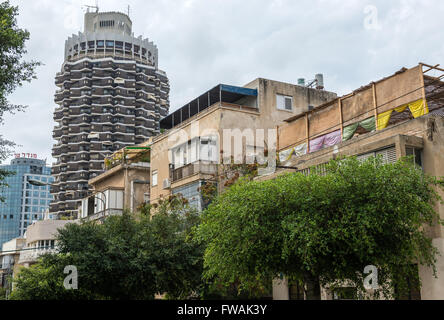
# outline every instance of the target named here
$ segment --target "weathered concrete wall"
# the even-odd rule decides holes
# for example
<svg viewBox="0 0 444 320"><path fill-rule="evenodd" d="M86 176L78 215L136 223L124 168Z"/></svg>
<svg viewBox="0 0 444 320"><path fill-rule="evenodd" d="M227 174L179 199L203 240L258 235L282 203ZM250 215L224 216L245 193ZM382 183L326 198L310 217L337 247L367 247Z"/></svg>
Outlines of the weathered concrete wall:
<svg viewBox="0 0 444 320"><path fill-rule="evenodd" d="M301 118L297 119L290 125L283 125L278 127L278 137L279 141L278 143L279 149L285 149L292 146L301 144L306 142L307 132L306 125L306 121L305 116Z"/></svg>
<svg viewBox="0 0 444 320"><path fill-rule="evenodd" d="M282 279L276 278L278 279L273 279L272 286L272 294L273 300L288 300L290 299L289 292L288 279L285 278L281 280Z"/></svg>
<svg viewBox="0 0 444 320"><path fill-rule="evenodd" d="M373 116L377 113L381 113L407 103L415 101L422 98L422 85L421 68L417 66L389 77L357 90L351 94L337 99L328 106L325 104L319 108L308 113L308 118L309 138L312 139L317 137L337 130L341 128L341 114L342 116L342 126L344 127ZM283 150L288 147L293 146L306 138L306 123L299 119L295 119L288 123L280 125L279 132L279 150ZM292 131L297 134L292 137L294 144L288 142L290 138L286 135ZM293 126L302 126L305 128L300 130L286 128Z"/></svg>
<svg viewBox="0 0 444 320"><path fill-rule="evenodd" d="M138 206L144 202L144 193L150 193L149 183L150 181L150 168L132 164L128 165L119 165L90 180L89 183L95 191L103 191L109 189L124 189L124 209L135 210ZM131 181L144 181L147 183L133 183L133 190L131 190Z"/></svg>
<svg viewBox="0 0 444 320"><path fill-rule="evenodd" d="M36 241L43 240L51 240L55 239L58 232L57 229L62 228L69 223L73 223L73 221L65 220L41 220L43 221L38 221L28 227L26 233L26 241L27 245Z"/></svg>
<svg viewBox="0 0 444 320"><path fill-rule="evenodd" d="M374 106L373 93L372 86L366 89L355 93L353 96L342 99L342 109L344 126L346 126L373 116L374 116Z"/></svg>
<svg viewBox="0 0 444 320"><path fill-rule="evenodd" d="M220 121L222 112L218 105L214 105L194 117L188 121L186 121L170 131L153 139L153 143L151 148L151 173L157 170L158 182L155 187L151 182L150 199L150 203L156 203L160 198L170 195L172 189L163 189L163 181L170 178L169 165L171 162L171 148L186 142L190 139L204 135L219 135L220 131ZM194 176L187 178L187 183L195 181L199 178Z"/></svg>
<svg viewBox="0 0 444 320"><path fill-rule="evenodd" d="M376 83L376 97L378 108L378 114L383 112L422 98L422 93L421 89L422 85L421 75L422 71L420 66L415 67Z"/></svg>
<svg viewBox="0 0 444 320"><path fill-rule="evenodd" d="M334 99L338 96L335 93L323 90L318 90L287 83L260 78L259 78L245 85L245 87L259 90L258 91L258 104L261 115L259 122L258 127L263 128L269 128L271 123L277 125L283 122L284 120L307 111L309 105L316 107ZM277 109L276 94L290 96L293 98L293 110L291 111Z"/></svg>
<svg viewBox="0 0 444 320"><path fill-rule="evenodd" d="M424 145L423 154L423 161L424 171L431 175L439 177L444 177L444 118L440 117L431 117L426 118L427 124L423 126ZM421 265L419 272L422 282L421 295L423 299L444 299L444 226L436 225L428 230L430 236L433 240L433 244L438 248L441 255L437 257L437 261L436 265L438 278L434 278L430 269ZM444 219L444 205L438 203L434 208L439 214L441 219ZM437 190L441 197L444 199L444 192L441 190Z"/></svg>
<svg viewBox="0 0 444 320"><path fill-rule="evenodd" d="M262 140L260 143L267 147L267 129L275 129L283 120L307 110L309 105L316 106L336 98L336 94L328 91L312 89L281 82L259 78L249 83L244 87L258 90L257 99L249 97L238 101L234 104L241 104L249 108L240 108L223 103L214 105L174 128L168 132L153 139L151 155L151 171L158 171L158 186L151 186L151 202L155 202L162 196L170 195L171 189L163 189L162 182L169 177L169 149L188 140L179 139L181 129L187 139L191 139L198 136L213 135L218 135L219 149L222 156L224 143L223 138L224 129L238 129L241 134L248 130L265 129L264 136L265 144ZM277 109L276 93L293 97L293 107L291 111ZM173 188L197 181L209 177L196 174L176 182L170 186ZM234 154L234 140L240 136L236 134L232 137L230 154ZM245 150L247 142L243 137L243 150ZM198 129L193 132L196 122L200 123ZM253 145L258 143L254 140Z"/></svg>

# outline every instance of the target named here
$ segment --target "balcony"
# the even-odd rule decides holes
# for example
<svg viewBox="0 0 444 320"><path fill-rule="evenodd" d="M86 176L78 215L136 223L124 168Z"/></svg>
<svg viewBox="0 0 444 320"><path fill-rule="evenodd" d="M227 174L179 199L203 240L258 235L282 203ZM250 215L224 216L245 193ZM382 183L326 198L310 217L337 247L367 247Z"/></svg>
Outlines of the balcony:
<svg viewBox="0 0 444 320"><path fill-rule="evenodd" d="M26 250L26 249L20 252L20 257L18 263L20 264L37 262L38 258L42 255L48 253L55 253L58 251L54 248L36 248L34 249L30 249Z"/></svg>
<svg viewBox="0 0 444 320"><path fill-rule="evenodd" d="M123 213L123 209L107 209L105 213L105 211L101 211L94 214L88 216L84 218L81 218L85 221L102 221L107 217L115 215L122 215Z"/></svg>
<svg viewBox="0 0 444 320"><path fill-rule="evenodd" d="M211 162L205 161L196 161L198 162L191 163L182 167L172 170L171 178L173 183L174 182L196 174L204 174L211 175L217 173L217 164Z"/></svg>

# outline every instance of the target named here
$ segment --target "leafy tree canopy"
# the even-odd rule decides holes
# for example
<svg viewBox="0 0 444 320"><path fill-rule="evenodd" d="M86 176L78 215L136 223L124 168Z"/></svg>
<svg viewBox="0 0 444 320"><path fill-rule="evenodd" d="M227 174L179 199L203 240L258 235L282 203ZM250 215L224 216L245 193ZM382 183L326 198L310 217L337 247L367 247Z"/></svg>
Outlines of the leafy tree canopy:
<svg viewBox="0 0 444 320"><path fill-rule="evenodd" d="M0 124L3 120L4 112L11 112L23 110L25 106L10 104L7 99L7 95L11 94L16 88L25 82L29 82L35 78L35 68L41 63L34 61L22 61L22 57L26 54L25 43L29 38L29 31L18 28L16 18L18 14L18 7L11 6L9 1L0 2Z"/></svg>
<svg viewBox="0 0 444 320"><path fill-rule="evenodd" d="M372 158L362 163L354 157L329 162L325 175L304 175L300 173L287 174L269 181L249 181L241 180L213 201L203 215L203 220L197 231L197 239L207 246L204 255L205 279L218 279L225 284L240 283L240 290L249 290L283 273L289 277L307 282L311 279L318 279L322 285L338 286L342 281L349 281L363 293L364 266L374 265L378 268L380 289L375 293L389 296L395 287L398 293L406 289L405 279L412 271L411 264L418 263L434 268L437 250L427 236L424 226L442 222L434 209L434 204L441 200L434 187L443 182L424 174L408 158L393 164L384 164L381 158Z"/></svg>
<svg viewBox="0 0 444 320"><path fill-rule="evenodd" d="M0 125L4 122L4 113L19 111L23 111L26 106L8 103L7 96L13 92L16 88L25 82L29 82L35 78L35 68L42 63L34 61L24 62L21 58L26 54L25 43L29 38L29 32L18 27L16 18L18 14L18 7L11 6L9 1L4 1L0 3ZM11 153L11 148L15 146L15 143L5 139L0 134L0 161L5 160ZM5 177L12 173L0 169L0 188L8 186L4 182ZM0 201L5 201L1 197Z"/></svg>
<svg viewBox="0 0 444 320"><path fill-rule="evenodd" d="M109 299L153 299L156 294L166 293L171 298L183 298L191 296L201 285L203 247L191 241L192 230L199 222L199 215L195 210L183 205L182 199L173 197L167 201L163 201L157 208L144 207L140 214L125 213L121 216L110 216L101 224L91 222L80 224L69 224L63 229L59 230L59 254L44 256L36 268L24 269L19 274L13 298L40 299L47 295L52 299L65 299L63 284L63 267L67 265L77 266L78 276L78 287L81 294L74 295L76 298ZM43 283L42 290L37 289Z"/></svg>

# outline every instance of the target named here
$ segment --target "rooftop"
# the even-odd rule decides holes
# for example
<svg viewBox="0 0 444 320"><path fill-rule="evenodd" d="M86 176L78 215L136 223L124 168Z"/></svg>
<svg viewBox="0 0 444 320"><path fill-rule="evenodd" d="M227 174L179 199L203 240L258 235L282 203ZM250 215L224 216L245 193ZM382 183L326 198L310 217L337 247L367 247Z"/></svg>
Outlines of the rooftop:
<svg viewBox="0 0 444 320"><path fill-rule="evenodd" d="M256 97L258 93L256 89L254 89L222 84L218 84L218 85L194 99L187 104L160 120L160 129L170 129L176 126L197 114L214 104L219 102L234 103L247 96Z"/></svg>

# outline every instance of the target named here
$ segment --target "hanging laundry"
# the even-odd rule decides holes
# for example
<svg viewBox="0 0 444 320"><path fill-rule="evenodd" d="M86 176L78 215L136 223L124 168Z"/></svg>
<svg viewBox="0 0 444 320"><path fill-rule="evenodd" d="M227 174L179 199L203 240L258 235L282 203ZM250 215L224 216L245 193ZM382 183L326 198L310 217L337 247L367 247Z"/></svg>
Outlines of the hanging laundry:
<svg viewBox="0 0 444 320"><path fill-rule="evenodd" d="M358 127L361 127L365 129L370 132L376 130L376 126L375 117L371 117L356 123L350 125L343 128L343 132L342 141L346 141L352 138L356 131Z"/></svg>
<svg viewBox="0 0 444 320"><path fill-rule="evenodd" d="M419 100L409 103L388 111L378 114L377 125L377 130L381 130L387 127L388 123L389 123L390 117L393 111L395 111L399 113L405 111L406 108L409 107L409 109L414 118L417 118L424 115L429 113L427 102L420 98Z"/></svg>
<svg viewBox="0 0 444 320"><path fill-rule="evenodd" d="M328 134L318 137L310 141L309 148L310 153L317 151L325 147L332 146L340 142L341 140L341 130L337 130Z"/></svg>

